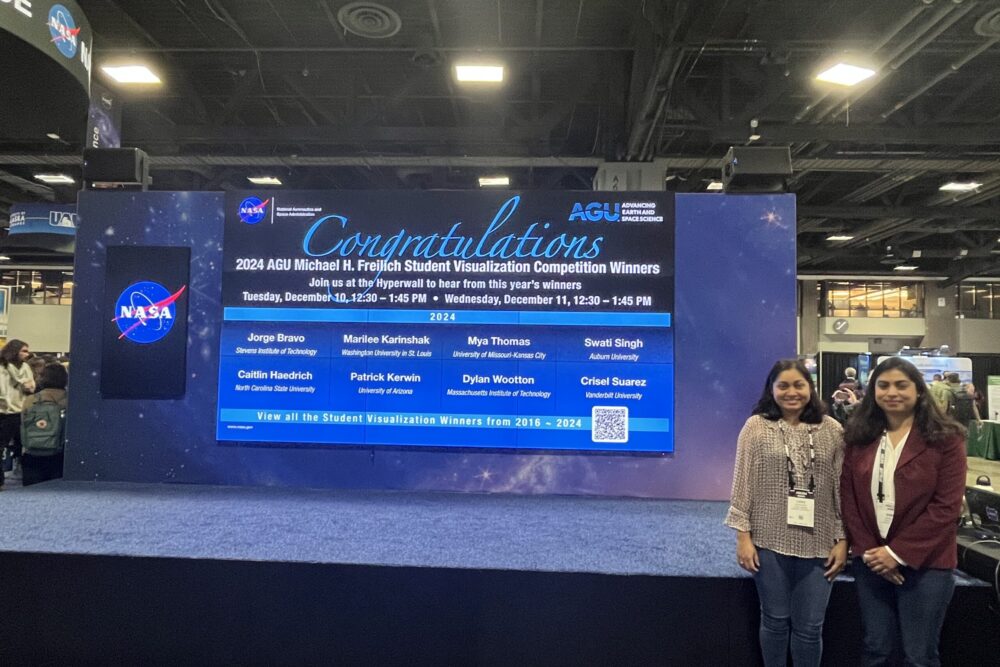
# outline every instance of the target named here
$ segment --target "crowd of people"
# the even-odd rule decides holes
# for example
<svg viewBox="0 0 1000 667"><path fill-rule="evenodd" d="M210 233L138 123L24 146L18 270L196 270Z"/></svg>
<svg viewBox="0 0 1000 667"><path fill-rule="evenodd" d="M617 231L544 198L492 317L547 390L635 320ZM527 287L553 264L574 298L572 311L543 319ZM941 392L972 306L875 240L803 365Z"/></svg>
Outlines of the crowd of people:
<svg viewBox="0 0 1000 667"><path fill-rule="evenodd" d="M20 473L23 487L62 476L65 408L67 404L67 387L68 375L65 365L55 358L35 356L31 352L28 344L18 339L11 339L0 350L0 447L4 469L15 474ZM4 487L5 472L0 471L0 490Z"/></svg>
<svg viewBox="0 0 1000 667"><path fill-rule="evenodd" d="M957 564L957 531L966 483L965 429L953 412L939 406L918 369L905 359L893 357L877 365L864 389L850 373L838 389L849 408L842 423L828 416L808 370L799 360L778 361L770 371L761 396L739 435L731 504L725 522L737 532L736 551L738 564L753 575L761 605L760 643L765 665L786 665L789 649L795 666L821 664L823 623L832 583L852 554L851 571L856 581L863 632L864 665L887 665L898 646L907 665L939 665L938 643L945 613L954 589L953 569Z"/></svg>

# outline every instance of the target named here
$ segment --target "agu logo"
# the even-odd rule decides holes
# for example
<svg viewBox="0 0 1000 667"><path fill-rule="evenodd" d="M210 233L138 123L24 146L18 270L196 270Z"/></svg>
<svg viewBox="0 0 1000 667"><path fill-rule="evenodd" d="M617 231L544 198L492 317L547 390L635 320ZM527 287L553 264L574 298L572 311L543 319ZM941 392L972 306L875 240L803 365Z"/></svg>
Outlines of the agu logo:
<svg viewBox="0 0 1000 667"><path fill-rule="evenodd" d="M81 29L77 27L70 11L61 4L54 4L49 11L47 24L54 43L61 54L68 58L72 58L76 55L78 46L78 35Z"/></svg>
<svg viewBox="0 0 1000 667"><path fill-rule="evenodd" d="M127 338L137 343L145 344L157 342L169 332L176 318L176 301L185 291L186 286L182 286L176 293L172 294L160 284L149 281L142 281L127 287L118 298L115 307L116 316L113 320L117 325L122 334L117 339Z"/></svg>
<svg viewBox="0 0 1000 667"><path fill-rule="evenodd" d="M241 220L248 224L255 224L261 221L266 216L267 212L266 208L270 200L269 199L262 201L256 197L248 197L241 202L238 213Z"/></svg>
<svg viewBox="0 0 1000 667"><path fill-rule="evenodd" d="M578 202L575 203L569 216L567 221L615 222L619 221L621 216L621 203L608 203L592 202L585 204Z"/></svg>

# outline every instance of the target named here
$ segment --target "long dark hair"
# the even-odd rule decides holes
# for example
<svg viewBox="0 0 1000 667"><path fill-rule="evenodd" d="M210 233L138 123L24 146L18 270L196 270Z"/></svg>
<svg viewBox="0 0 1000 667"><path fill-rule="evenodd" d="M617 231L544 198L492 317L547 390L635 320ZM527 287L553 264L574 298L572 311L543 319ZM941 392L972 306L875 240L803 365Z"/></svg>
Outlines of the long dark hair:
<svg viewBox="0 0 1000 667"><path fill-rule="evenodd" d="M825 407L818 395L810 373L801 360L791 359L777 361L769 372L760 398L752 411L752 415L760 415L766 419L773 421L782 418L782 411L774 399L773 394L773 386L782 372L789 370L794 370L801 374L808 384L810 391L809 400L799 417L802 422L813 424L821 423L826 412Z"/></svg>
<svg viewBox="0 0 1000 667"><path fill-rule="evenodd" d="M20 368L22 364L19 354L22 349L28 344L18 339L11 339L0 350L0 363L5 367L12 363L16 368Z"/></svg>
<svg viewBox="0 0 1000 667"><path fill-rule="evenodd" d="M913 426L927 443L938 443L955 436L964 436L965 428L951 417L943 413L931 397L926 384L919 370L910 362L898 357L892 357L885 360L876 367L870 376L867 389L860 403L852 412L844 430L845 441L848 445L865 446L878 440L888 425L885 413L875 400L875 391L876 383L881 374L891 370L898 370L905 374L914 384L917 390L917 399L914 412Z"/></svg>

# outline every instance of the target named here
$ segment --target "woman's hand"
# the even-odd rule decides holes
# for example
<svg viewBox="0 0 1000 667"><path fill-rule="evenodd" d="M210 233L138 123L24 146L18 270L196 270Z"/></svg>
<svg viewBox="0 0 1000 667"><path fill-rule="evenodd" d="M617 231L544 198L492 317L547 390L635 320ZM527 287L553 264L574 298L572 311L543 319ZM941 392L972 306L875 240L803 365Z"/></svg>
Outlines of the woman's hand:
<svg viewBox="0 0 1000 667"><path fill-rule="evenodd" d="M903 583L904 579L898 570L899 564L896 560L888 551L885 547L877 547L866 551L863 556L863 560L872 571L893 583L899 585Z"/></svg>
<svg viewBox="0 0 1000 667"><path fill-rule="evenodd" d="M824 574L828 581L832 582L845 566L847 559L848 546L846 540L841 539L832 548L829 555L824 564L827 569Z"/></svg>
<svg viewBox="0 0 1000 667"><path fill-rule="evenodd" d="M757 573L759 570L759 559L756 547L753 543L749 532L739 531L737 534L737 554L738 564L744 569L752 573Z"/></svg>

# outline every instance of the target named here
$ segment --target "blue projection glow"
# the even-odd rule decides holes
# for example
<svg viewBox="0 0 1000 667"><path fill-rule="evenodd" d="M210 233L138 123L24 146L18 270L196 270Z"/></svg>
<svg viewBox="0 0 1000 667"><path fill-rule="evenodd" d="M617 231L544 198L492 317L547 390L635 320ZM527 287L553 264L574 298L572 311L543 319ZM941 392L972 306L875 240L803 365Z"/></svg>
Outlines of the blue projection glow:
<svg viewBox="0 0 1000 667"><path fill-rule="evenodd" d="M500 198L476 193L393 193L374 199L364 193L283 193L248 212L251 192L229 195L224 234L223 303L216 438L235 443L284 443L639 452L663 453L673 451L673 202L670 196L615 193L583 207L573 194L536 193Z"/></svg>

